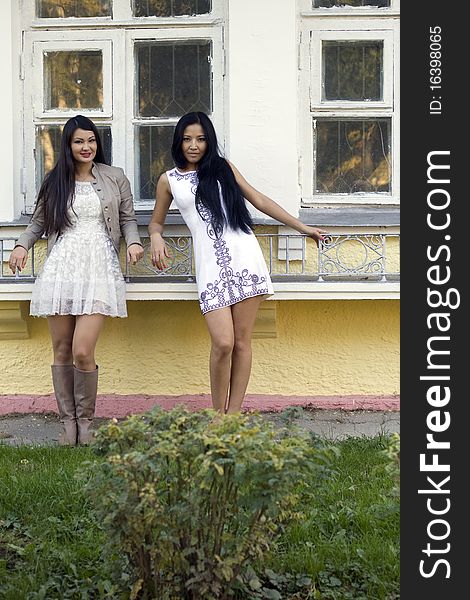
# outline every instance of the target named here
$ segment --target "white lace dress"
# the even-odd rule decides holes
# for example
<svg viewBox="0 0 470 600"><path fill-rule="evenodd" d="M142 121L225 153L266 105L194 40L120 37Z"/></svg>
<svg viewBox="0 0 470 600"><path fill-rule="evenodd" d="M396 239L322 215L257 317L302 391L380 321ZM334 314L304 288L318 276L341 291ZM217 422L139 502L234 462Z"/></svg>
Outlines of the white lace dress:
<svg viewBox="0 0 470 600"><path fill-rule="evenodd" d="M101 314L114 317L127 317L125 283L117 255L106 229L101 210L100 201L90 182L76 182L74 202L69 214L72 225L65 230L54 245L33 287L30 309L30 316Z"/></svg>
<svg viewBox="0 0 470 600"><path fill-rule="evenodd" d="M195 194L198 183L197 171L193 171L184 173L175 168L166 172L174 201L191 233L194 248L196 275L200 307L203 314L213 310L232 305L247 298L260 295L267 297L274 293L273 287L264 257L255 235L226 227L220 237L216 236L210 222L210 214L208 210L198 211L195 204Z"/></svg>

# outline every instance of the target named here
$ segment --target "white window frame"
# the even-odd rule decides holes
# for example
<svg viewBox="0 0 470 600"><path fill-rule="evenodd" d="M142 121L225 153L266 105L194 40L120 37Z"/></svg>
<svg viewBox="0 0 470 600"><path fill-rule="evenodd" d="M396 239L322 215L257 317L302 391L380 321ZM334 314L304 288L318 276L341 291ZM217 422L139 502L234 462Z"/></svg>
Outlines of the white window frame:
<svg viewBox="0 0 470 600"><path fill-rule="evenodd" d="M134 75L135 68L134 59L134 51L135 43L149 41L175 42L180 41L193 41L207 40L212 42L212 79L211 83L212 93L212 110L211 119L216 130L222 132L224 111L224 70L223 31L222 27L193 27L191 31L191 37L188 37L187 30L183 29L178 30L166 28L155 31L150 31L146 29L139 30L135 29L126 31L126 80L135 84ZM174 117L162 118L135 118L133 104L129 101L126 105L126 116L123 128L126 132L126 138L128 146L126 153L126 173L131 181L136 181L137 169L135 154L130 146L135 146L135 130L137 124L150 125L166 125L175 124L179 119ZM144 200L135 198L135 207L139 210L153 210L154 201ZM223 143L223 136L219 142ZM174 205L169 208L174 209Z"/></svg>
<svg viewBox="0 0 470 600"><path fill-rule="evenodd" d="M225 0L212 0L212 10L210 14L191 17L132 17L130 0L113 0L113 17L35 19L35 0L24 0L22 19L24 33L23 38L22 69L24 108L23 131L23 164L21 170L21 186L26 214L32 212L36 199L36 127L65 121L78 111L66 110L43 111L43 51L99 49L103 51L104 105L102 110L80 110L98 125L110 125L112 132L112 163L124 169L135 193L134 178L136 174L134 129L136 123L176 123L177 119L135 119L134 112L135 87L134 42L149 40L173 41L184 40L210 40L212 44L212 111L211 118L219 134L221 145L225 143L224 120L224 97L226 93L224 31L226 4ZM141 201L135 196L135 207L139 210L153 209L154 201Z"/></svg>
<svg viewBox="0 0 470 600"><path fill-rule="evenodd" d="M96 17L42 18L36 18L35 0L22 0L23 4L22 11L24 29L65 29L69 30L74 28L93 27L99 28L142 25L147 26L176 26L192 24L198 25L205 24L213 24L222 20L225 14L225 8L226 0L212 0L212 13L192 16L160 17L151 16L147 17L133 17L132 12L131 0L112 0L112 16Z"/></svg>
<svg viewBox="0 0 470 600"><path fill-rule="evenodd" d="M399 22L398 18L399 1L393 0L390 8L377 9L372 7L349 8L311 9L311 0L301 0L301 17L299 37L299 135L301 151L299 159L300 187L303 207L312 207L320 205L399 205L399 68ZM391 193L319 194L313 192L314 180L314 132L315 120L327 117L341 119L387 118L391 120L391 177ZM322 40L336 40L340 41L383 40L383 85L383 100L369 102L322 100Z"/></svg>
<svg viewBox="0 0 470 600"><path fill-rule="evenodd" d="M112 39L91 39L84 40L76 37L76 31L71 35L61 41L46 41L42 39L38 41L32 40L33 89L32 93L34 118L49 118L53 119L62 118L65 114L73 112L56 109L44 110L44 52L73 51L81 52L98 50L102 52L103 62L103 109L81 109L91 118L112 117L112 74L111 70L112 60Z"/></svg>
<svg viewBox="0 0 470 600"><path fill-rule="evenodd" d="M387 30L383 31L376 30L352 31L324 30L311 32L311 63L310 72L311 76L310 87L310 102L312 111L320 111L338 109L355 109L359 111L368 111L372 109L392 108L393 102L393 83L392 79L393 67L392 61L393 57L393 33ZM383 42L383 100L379 101L329 100L322 99L322 84L324 80L323 65L323 41L353 42L372 41Z"/></svg>
<svg viewBox="0 0 470 600"><path fill-rule="evenodd" d="M121 32L94 30L87 36L80 30L72 31L34 31L26 32L24 38L24 54L31 59L25 64L24 107L24 174L23 189L25 196L25 211L30 214L34 207L37 193L36 130L36 126L56 124L58 120L64 121L78 112L71 110L43 110L44 93L43 88L43 60L42 55L44 51L95 49L103 49L103 82L104 102L103 111L83 109L79 112L88 116L98 125L112 123L113 115L119 108L119 98L114 92L118 70L117 61L112 60L113 47L117 46ZM117 160L115 150L121 146L115 143L113 127L113 163Z"/></svg>

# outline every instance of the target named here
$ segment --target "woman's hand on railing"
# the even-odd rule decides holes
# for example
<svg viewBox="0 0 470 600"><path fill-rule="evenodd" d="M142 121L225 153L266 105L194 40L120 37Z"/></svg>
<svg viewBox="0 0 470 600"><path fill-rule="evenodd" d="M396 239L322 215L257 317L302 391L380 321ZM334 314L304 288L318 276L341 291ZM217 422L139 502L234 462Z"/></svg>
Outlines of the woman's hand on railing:
<svg viewBox="0 0 470 600"><path fill-rule="evenodd" d="M143 257L144 253L143 247L139 244L135 243L128 246L127 251L127 263L134 265Z"/></svg>
<svg viewBox="0 0 470 600"><path fill-rule="evenodd" d="M314 239L318 247L318 242L321 241L325 240L328 236L328 232L322 229L314 227L309 226L305 226L305 230L303 232L306 236L311 238Z"/></svg>
<svg viewBox="0 0 470 600"><path fill-rule="evenodd" d="M151 260L152 264L160 270L166 269L167 265L166 260L170 258L167 246L161 234L157 233L153 233L151 236Z"/></svg>
<svg viewBox="0 0 470 600"><path fill-rule="evenodd" d="M12 251L10 255L9 262L9 267L14 275L16 272L17 267L21 271L25 267L27 260L28 256L28 252L24 247L20 246L16 246Z"/></svg>

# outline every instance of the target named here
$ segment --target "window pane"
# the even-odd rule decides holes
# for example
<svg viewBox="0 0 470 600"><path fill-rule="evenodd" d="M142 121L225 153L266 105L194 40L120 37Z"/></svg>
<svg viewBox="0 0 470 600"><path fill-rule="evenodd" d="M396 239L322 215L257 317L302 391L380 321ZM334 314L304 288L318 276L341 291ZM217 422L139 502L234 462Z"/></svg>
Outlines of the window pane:
<svg viewBox="0 0 470 600"><path fill-rule="evenodd" d="M338 6L346 6L359 7L363 6L382 7L390 7L390 0L313 0L313 8L327 7L328 8Z"/></svg>
<svg viewBox="0 0 470 600"><path fill-rule="evenodd" d="M323 100L379 100L383 99L382 87L383 41L323 41Z"/></svg>
<svg viewBox="0 0 470 600"><path fill-rule="evenodd" d="M168 42L137 45L136 50L138 81L137 115L141 117L179 117L187 112L196 111L211 112L212 108L211 91L211 42L205 41L192 41L185 42Z"/></svg>
<svg viewBox="0 0 470 600"><path fill-rule="evenodd" d="M36 0L36 10L38 18L57 18L80 17L96 17L111 16L111 0Z"/></svg>
<svg viewBox="0 0 470 600"><path fill-rule="evenodd" d="M36 129L36 148L38 149L36 170L37 178L37 187L38 191L43 178L53 167L58 157L63 126L61 125L49 125L45 126L38 126ZM100 126L96 126L100 134L106 161L110 164L112 163L112 143L111 130L110 126Z"/></svg>
<svg viewBox="0 0 470 600"><path fill-rule="evenodd" d="M315 134L315 165L316 183L314 187L315 193L326 193L333 194L340 193L349 194L361 192L366 193L375 193L380 192L391 193L391 123L390 119L345 120L317 119Z"/></svg>
<svg viewBox="0 0 470 600"><path fill-rule="evenodd" d="M137 126L137 154L136 158L137 162L138 183L136 187L139 191L139 196L140 200L155 199L155 192L157 180L162 173L173 167L173 161L171 155L171 147L175 125L154 126Z"/></svg>
<svg viewBox="0 0 470 600"><path fill-rule="evenodd" d="M212 8L211 5L211 0L134 0L133 11L134 16L139 17L152 16L163 17L167 17L187 15L191 16L210 13Z"/></svg>
<svg viewBox="0 0 470 600"><path fill-rule="evenodd" d="M59 109L63 110L72 109L103 109L103 58L100 50L94 51L57 51L44 53L44 110Z"/></svg>

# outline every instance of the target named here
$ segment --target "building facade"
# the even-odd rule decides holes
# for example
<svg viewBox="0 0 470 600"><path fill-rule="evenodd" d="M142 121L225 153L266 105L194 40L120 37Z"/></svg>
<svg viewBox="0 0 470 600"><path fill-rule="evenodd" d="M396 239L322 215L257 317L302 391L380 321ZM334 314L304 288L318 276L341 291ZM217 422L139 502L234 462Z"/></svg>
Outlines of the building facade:
<svg viewBox="0 0 470 600"><path fill-rule="evenodd" d="M51 392L49 366L52 356L46 320L28 317L30 291L45 254L45 240L38 242L22 275L12 276L6 268L10 249L28 223L42 177L54 163L62 124L75 113L87 114L100 127L109 161L123 168L131 181L141 235L145 244L158 176L171 165L170 148L174 124L184 112L201 109L212 116L224 152L250 183L307 223L326 228L332 237L321 247L254 210L255 228L274 280L275 296L262 304L256 324L253 344L254 362L248 393L278 396L398 396L399 388L399 0L7 0L0 5L0 40L5 89L0 98L4 136L0 152L0 239L2 258L0 281L0 394L43 394ZM122 266L126 275L129 318L107 321L96 351L101 373L99 393L167 395L208 394L209 337L197 301L190 235L176 209L169 212L166 233L173 258L167 271L159 274L152 268L148 251L137 267Z"/></svg>

